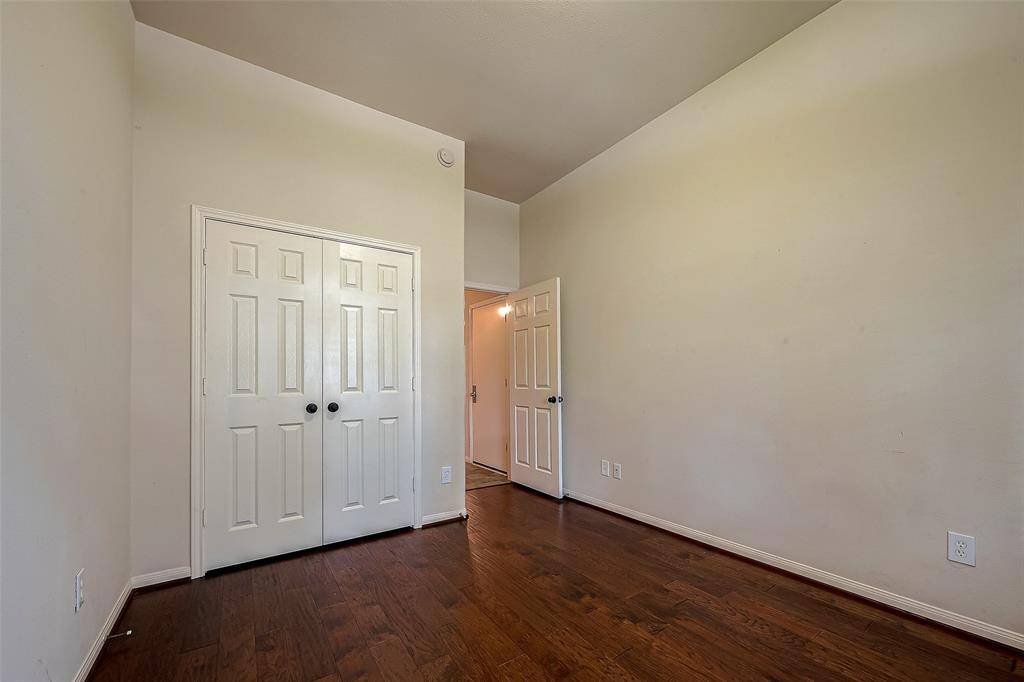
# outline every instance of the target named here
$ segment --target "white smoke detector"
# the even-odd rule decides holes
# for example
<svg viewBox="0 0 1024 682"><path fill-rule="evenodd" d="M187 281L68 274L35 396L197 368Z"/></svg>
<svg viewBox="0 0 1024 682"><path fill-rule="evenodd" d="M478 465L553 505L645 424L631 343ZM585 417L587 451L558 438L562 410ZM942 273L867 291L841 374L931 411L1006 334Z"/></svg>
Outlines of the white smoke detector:
<svg viewBox="0 0 1024 682"><path fill-rule="evenodd" d="M445 167L452 167L456 161L454 153L450 150L446 148L440 148L437 153L437 157L440 164Z"/></svg>

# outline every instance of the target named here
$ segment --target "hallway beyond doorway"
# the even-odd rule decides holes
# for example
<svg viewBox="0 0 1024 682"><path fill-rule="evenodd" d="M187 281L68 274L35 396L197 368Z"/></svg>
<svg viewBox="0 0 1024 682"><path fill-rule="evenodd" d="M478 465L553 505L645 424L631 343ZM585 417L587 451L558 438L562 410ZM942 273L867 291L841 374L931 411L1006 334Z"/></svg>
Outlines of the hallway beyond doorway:
<svg viewBox="0 0 1024 682"><path fill-rule="evenodd" d="M486 467L467 462L465 464L465 478L467 491L499 485L508 484L509 482L507 475L501 473Z"/></svg>

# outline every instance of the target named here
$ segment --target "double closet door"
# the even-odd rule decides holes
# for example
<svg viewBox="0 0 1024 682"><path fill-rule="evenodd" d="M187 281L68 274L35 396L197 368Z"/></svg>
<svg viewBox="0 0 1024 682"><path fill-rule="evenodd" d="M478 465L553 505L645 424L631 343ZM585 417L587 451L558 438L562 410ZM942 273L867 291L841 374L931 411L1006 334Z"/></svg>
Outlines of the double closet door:
<svg viewBox="0 0 1024 682"><path fill-rule="evenodd" d="M413 525L414 428L412 255L207 219L205 241L204 541L204 569L211 569Z"/></svg>

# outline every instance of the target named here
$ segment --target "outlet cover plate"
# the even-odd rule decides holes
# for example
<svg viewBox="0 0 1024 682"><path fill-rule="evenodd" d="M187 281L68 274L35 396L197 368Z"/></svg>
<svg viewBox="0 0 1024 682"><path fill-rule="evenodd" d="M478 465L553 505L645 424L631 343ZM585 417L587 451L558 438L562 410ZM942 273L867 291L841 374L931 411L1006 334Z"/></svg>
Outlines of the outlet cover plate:
<svg viewBox="0 0 1024 682"><path fill-rule="evenodd" d="M606 459L601 459L601 475L608 478L611 474L610 469L610 462Z"/></svg>
<svg viewBox="0 0 1024 682"><path fill-rule="evenodd" d="M452 466L445 466L441 468L441 484L450 484L452 481Z"/></svg>
<svg viewBox="0 0 1024 682"><path fill-rule="evenodd" d="M947 533L947 557L949 561L965 564L971 566L976 566L975 549L975 537L949 531Z"/></svg>
<svg viewBox="0 0 1024 682"><path fill-rule="evenodd" d="M619 463L614 463L613 470L613 475L615 479L622 479L622 465Z"/></svg>

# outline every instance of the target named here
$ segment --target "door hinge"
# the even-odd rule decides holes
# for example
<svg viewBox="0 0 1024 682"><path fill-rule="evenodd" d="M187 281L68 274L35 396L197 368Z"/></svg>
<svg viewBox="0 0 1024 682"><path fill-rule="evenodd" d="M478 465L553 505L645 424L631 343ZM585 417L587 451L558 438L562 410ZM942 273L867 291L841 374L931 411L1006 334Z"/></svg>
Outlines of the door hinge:
<svg viewBox="0 0 1024 682"><path fill-rule="evenodd" d="M202 519L202 526L206 528L206 510L207 509L203 508L201 513Z"/></svg>
<svg viewBox="0 0 1024 682"><path fill-rule="evenodd" d="M203 249L203 259L202 261L204 266L207 265L207 249L205 246Z"/></svg>
<svg viewBox="0 0 1024 682"><path fill-rule="evenodd" d="M415 391L416 389L416 378L417 377L413 376L411 381L412 383L412 390Z"/></svg>
<svg viewBox="0 0 1024 682"><path fill-rule="evenodd" d="M415 492L416 490L416 481L415 477L413 477L412 482L412 491Z"/></svg>
<svg viewBox="0 0 1024 682"><path fill-rule="evenodd" d="M205 396L206 394L206 377L202 377L202 395Z"/></svg>
<svg viewBox="0 0 1024 682"><path fill-rule="evenodd" d="M411 280L411 290L414 291L415 291L415 277L412 277Z"/></svg>

